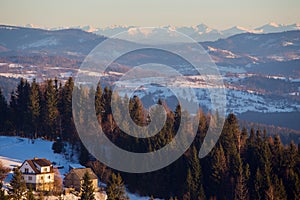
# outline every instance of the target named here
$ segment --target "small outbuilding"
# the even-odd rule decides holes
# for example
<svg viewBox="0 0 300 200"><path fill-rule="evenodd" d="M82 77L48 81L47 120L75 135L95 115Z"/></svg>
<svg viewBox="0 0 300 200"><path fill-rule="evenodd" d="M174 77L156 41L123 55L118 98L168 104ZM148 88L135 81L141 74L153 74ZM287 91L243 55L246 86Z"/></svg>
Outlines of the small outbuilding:
<svg viewBox="0 0 300 200"><path fill-rule="evenodd" d="M67 188L73 188L77 191L79 192L81 191L81 187L83 182L84 174L87 173L89 174L90 179L92 182L94 189L97 189L98 187L98 179L97 175L93 172L91 168L74 168L67 174L66 175L64 179L64 186Z"/></svg>

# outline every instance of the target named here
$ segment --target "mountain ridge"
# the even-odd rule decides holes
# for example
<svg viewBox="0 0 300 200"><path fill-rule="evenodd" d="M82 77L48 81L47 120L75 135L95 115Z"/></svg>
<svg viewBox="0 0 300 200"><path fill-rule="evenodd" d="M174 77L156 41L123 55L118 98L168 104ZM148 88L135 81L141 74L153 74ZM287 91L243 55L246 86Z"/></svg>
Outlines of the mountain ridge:
<svg viewBox="0 0 300 200"><path fill-rule="evenodd" d="M249 28L237 25L229 28L223 29L218 29L210 27L203 23L197 25L187 26L174 26L170 25L160 26L156 28L164 28L168 30L175 30L184 34L199 42L210 41L214 41L220 39L225 38L241 33L270 33L287 31L296 30L300 30L300 23L286 24L282 24L271 22L255 28ZM87 32L93 33L107 37L110 37L124 31L129 31L132 29L139 29L143 26L123 25L118 25L103 27L95 27L88 25L84 25L82 26L56 27L52 28L46 28L41 27L40 28L48 30L53 30L68 29L72 28L79 29L83 30ZM32 24L28 24L23 27L34 28L38 28L38 26Z"/></svg>

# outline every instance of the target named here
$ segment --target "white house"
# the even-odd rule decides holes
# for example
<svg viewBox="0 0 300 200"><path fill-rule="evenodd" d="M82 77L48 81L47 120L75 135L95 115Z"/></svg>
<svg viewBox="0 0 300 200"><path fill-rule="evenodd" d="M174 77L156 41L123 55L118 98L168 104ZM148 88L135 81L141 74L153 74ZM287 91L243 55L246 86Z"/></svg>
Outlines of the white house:
<svg viewBox="0 0 300 200"><path fill-rule="evenodd" d="M21 164L20 170L27 185L31 185L31 187L35 190L44 191L48 191L53 190L54 184L54 174L53 167L50 161L44 158L35 158L31 160L25 160L22 165Z"/></svg>

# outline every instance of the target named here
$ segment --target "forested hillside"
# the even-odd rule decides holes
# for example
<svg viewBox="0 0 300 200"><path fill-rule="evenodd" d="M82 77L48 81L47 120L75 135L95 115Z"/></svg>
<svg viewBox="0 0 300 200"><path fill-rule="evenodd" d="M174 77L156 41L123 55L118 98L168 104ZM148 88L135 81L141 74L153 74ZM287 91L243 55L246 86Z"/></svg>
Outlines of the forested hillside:
<svg viewBox="0 0 300 200"><path fill-rule="evenodd" d="M203 159L198 159L198 153L211 121L219 121L217 114L205 113L199 110L200 120L196 137L190 148L176 161L167 167L154 172L140 174L120 173L130 191L146 195L168 199L247 199L300 199L300 146L291 141L289 145L283 145L279 135L269 136L265 130L249 130L239 127L238 120L235 115L229 114L226 119L221 136L213 150ZM56 152L60 152L62 147L60 141L67 141L77 146L81 154L80 159L82 164L92 167L97 174L104 182L109 178L105 175L116 171L104 166L92 156L87 151L81 143L77 134L73 120L72 109L72 95L74 90L84 101L91 95L95 98L95 105L85 109L95 109L98 121L108 138L121 148L135 152L147 152L159 149L169 143L175 137L182 115L189 115L178 105L174 111L169 109L164 100L160 100L156 103L163 105L167 113L166 122L157 135L144 139L137 139L125 133L117 127L110 107L111 101L117 101L124 106L125 98L129 97L112 96L112 92L107 86L103 89L100 84L95 88L75 88L72 77L63 85L57 79L39 83L34 81L30 83L22 79L15 91L11 95L9 103L0 92L0 133L7 135L15 135L32 138L41 137L56 141L53 147ZM137 97L131 97L129 106L130 114L136 124L145 125L149 122L149 112L144 108L141 100ZM89 119L84 115L74 116L79 118L82 123L89 124ZM186 134L190 134L190 130L186 128Z"/></svg>

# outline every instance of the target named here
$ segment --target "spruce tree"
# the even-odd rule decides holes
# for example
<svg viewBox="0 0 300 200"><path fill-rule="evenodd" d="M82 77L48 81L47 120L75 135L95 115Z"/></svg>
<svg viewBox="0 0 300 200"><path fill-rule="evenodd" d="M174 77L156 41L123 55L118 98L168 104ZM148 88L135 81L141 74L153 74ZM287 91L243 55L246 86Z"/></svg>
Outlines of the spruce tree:
<svg viewBox="0 0 300 200"><path fill-rule="evenodd" d="M263 177L261 173L259 167L256 172L254 183L254 193L253 195L254 199L260 200L263 199L264 195L263 188Z"/></svg>
<svg viewBox="0 0 300 200"><path fill-rule="evenodd" d="M84 174L83 181L81 188L81 192L82 192L80 200L95 200L94 192L95 190L94 188L88 172L87 172Z"/></svg>
<svg viewBox="0 0 300 200"><path fill-rule="evenodd" d="M192 148L192 153L190 163L190 173L192 178L189 191L192 199L205 199L204 188L203 190L202 179L202 175L200 161L198 157L198 154L196 149L194 145Z"/></svg>
<svg viewBox="0 0 300 200"><path fill-rule="evenodd" d="M8 107L5 97L3 96L1 88L0 89L0 131L3 130L1 131L5 130L5 124L8 119L7 117L8 115Z"/></svg>
<svg viewBox="0 0 300 200"><path fill-rule="evenodd" d="M34 131L35 135L35 137L37 137L38 127L39 123L38 123L40 119L40 97L39 86L34 79L31 85L30 94L29 108L30 112L31 126L32 131Z"/></svg>
<svg viewBox="0 0 300 200"><path fill-rule="evenodd" d="M274 144L273 144L271 149L272 151L272 157L273 171L275 174L279 174L283 173L280 171L283 170L284 154L284 149L280 139L280 137L277 133L274 137Z"/></svg>
<svg viewBox="0 0 300 200"><path fill-rule="evenodd" d="M283 184L283 183L282 179L279 180L277 175L275 175L274 178L274 195L276 199L281 200L286 200L287 198L285 188Z"/></svg>
<svg viewBox="0 0 300 200"><path fill-rule="evenodd" d="M26 200L35 200L35 199L31 185L30 184L29 190L27 192L26 196Z"/></svg>
<svg viewBox="0 0 300 200"><path fill-rule="evenodd" d="M234 194L234 199L237 200L245 200L249 199L248 194L248 190L247 186L245 182L245 179L243 174L242 174L238 176L236 182Z"/></svg>
<svg viewBox="0 0 300 200"><path fill-rule="evenodd" d="M12 188L12 199L15 200L21 200L23 198L26 191L26 187L25 180L23 178L22 174L18 168L17 167L14 171L13 177L12 178L10 182L10 184Z"/></svg>
<svg viewBox="0 0 300 200"><path fill-rule="evenodd" d="M129 200L128 196L126 195L125 188L124 184L120 175L120 174L115 175L117 174L112 173L111 178L107 186L107 193L108 197L107 200Z"/></svg>
<svg viewBox="0 0 300 200"><path fill-rule="evenodd" d="M238 160L240 160L238 168L238 174L236 180L234 194L234 199L238 200L242 199L245 200L249 199L248 188L247 184L247 180L249 175L248 167L247 166L244 174L243 165L241 159Z"/></svg>
<svg viewBox="0 0 300 200"><path fill-rule="evenodd" d="M60 125L63 133L64 133L61 137L65 140L67 140L73 143L77 136L74 123L73 124L72 105L72 95L74 87L74 82L72 77L70 77L66 82L61 92L61 97L59 109L60 113Z"/></svg>
<svg viewBox="0 0 300 200"><path fill-rule="evenodd" d="M186 179L186 184L185 182L186 187L185 190L185 194L183 195L188 196L190 197L191 196L190 193L192 189L193 185L193 178L191 174L191 170L189 169L188 168Z"/></svg>
<svg viewBox="0 0 300 200"><path fill-rule="evenodd" d="M28 82L24 79L21 79L14 94L13 95L13 99L10 99L13 101L10 106L11 106L14 112L12 116L13 118L14 123L17 130L19 132L24 136L24 131L27 132L29 131L30 117L29 105L30 99L29 100L30 92L30 86Z"/></svg>
<svg viewBox="0 0 300 200"><path fill-rule="evenodd" d="M224 187L228 171L228 169L226 159L222 145L217 145L219 146L216 146L212 153L211 162L209 167L210 173L209 181L209 185L208 187L212 196L221 197L224 195Z"/></svg>
<svg viewBox="0 0 300 200"><path fill-rule="evenodd" d="M220 137L220 141L222 145L226 156L229 156L236 153L238 148L237 149L239 142L240 144L239 137L240 135L238 121L235 115L233 114L229 114L225 121L224 126L222 131L222 135ZM228 163L226 164L229 164L230 160L227 160Z"/></svg>
<svg viewBox="0 0 300 200"><path fill-rule="evenodd" d="M44 122L46 126L46 128L45 130L51 138L55 138L58 136L57 133L58 112L58 106L57 108L58 102L58 98L56 94L56 90L53 84L53 82L51 79L47 81L47 82L45 94L45 120Z"/></svg>
<svg viewBox="0 0 300 200"><path fill-rule="evenodd" d="M95 105L96 115L98 116L102 114L103 110L103 105L101 100L102 98L102 88L100 82L99 82L96 89L95 98Z"/></svg>
<svg viewBox="0 0 300 200"><path fill-rule="evenodd" d="M288 199L300 199L300 181L298 176L297 173L294 172L294 170L291 170L288 175L288 179L286 185L286 190Z"/></svg>

